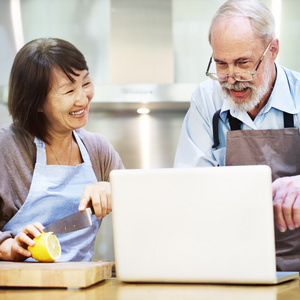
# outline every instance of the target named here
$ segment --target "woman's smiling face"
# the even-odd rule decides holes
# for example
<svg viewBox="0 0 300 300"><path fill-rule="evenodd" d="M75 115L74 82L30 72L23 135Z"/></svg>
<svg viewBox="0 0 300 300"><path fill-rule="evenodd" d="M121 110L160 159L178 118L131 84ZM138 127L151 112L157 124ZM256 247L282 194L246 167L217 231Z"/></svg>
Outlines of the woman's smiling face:
<svg viewBox="0 0 300 300"><path fill-rule="evenodd" d="M94 95L94 86L87 70L77 71L79 70L74 70L79 76L71 75L74 80L74 83L68 78L62 70L55 68L52 71L52 79L50 85L51 88L40 111L44 114L47 121L47 130L49 134L62 133L83 127L87 122L90 102Z"/></svg>

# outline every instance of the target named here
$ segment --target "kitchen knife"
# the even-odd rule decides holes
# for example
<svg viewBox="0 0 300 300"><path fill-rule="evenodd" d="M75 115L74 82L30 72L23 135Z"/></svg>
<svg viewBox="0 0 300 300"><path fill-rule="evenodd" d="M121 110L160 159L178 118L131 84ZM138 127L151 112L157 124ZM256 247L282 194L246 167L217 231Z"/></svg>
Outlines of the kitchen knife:
<svg viewBox="0 0 300 300"><path fill-rule="evenodd" d="M88 208L83 211L80 211L63 218L56 221L52 223L45 227L43 231L46 232L53 232L55 235L67 233L75 231L92 226L92 221L91 216L92 212L90 208Z"/></svg>

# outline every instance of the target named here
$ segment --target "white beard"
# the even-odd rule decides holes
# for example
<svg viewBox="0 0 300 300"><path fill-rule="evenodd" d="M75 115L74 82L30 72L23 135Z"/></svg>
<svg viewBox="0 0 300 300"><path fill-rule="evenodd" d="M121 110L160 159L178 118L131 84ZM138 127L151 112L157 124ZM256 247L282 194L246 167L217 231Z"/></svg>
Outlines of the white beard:
<svg viewBox="0 0 300 300"><path fill-rule="evenodd" d="M266 80L262 86L256 87L251 83L249 82L238 82L238 81L233 84L228 84L230 83L225 82L221 84L222 90L222 92L224 96L228 101L231 109L243 112L248 112L254 109L268 92L269 90L269 84L271 80L271 71L269 68L267 71L266 69L265 77L269 79L267 80ZM232 89L240 90L244 88L250 88L251 90L251 97L247 101L241 102L236 102L230 97L229 90Z"/></svg>

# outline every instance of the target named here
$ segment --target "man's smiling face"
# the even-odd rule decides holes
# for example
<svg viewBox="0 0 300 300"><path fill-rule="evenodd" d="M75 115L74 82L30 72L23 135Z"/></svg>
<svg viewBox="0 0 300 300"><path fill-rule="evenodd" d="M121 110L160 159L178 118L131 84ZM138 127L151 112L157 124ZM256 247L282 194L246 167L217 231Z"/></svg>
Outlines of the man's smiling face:
<svg viewBox="0 0 300 300"><path fill-rule="evenodd" d="M244 17L224 17L217 22L212 28L211 43L213 50L213 58L216 64L216 69L218 73L231 75L235 73L246 72L253 73L263 54L268 46L254 33L251 23L249 19ZM233 77L229 76L225 82L220 82L222 89L228 97L229 102L233 108L244 111L251 111L259 106L260 110L265 104L270 94L272 86L276 77L276 73L274 63L275 59L268 49L264 59L259 67L257 73L253 76L253 80L244 82L236 81Z"/></svg>

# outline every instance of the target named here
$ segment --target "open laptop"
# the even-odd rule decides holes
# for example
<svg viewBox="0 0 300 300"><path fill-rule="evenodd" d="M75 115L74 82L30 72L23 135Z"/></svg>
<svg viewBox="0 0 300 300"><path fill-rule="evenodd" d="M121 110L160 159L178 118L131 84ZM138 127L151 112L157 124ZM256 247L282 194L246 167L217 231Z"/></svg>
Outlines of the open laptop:
<svg viewBox="0 0 300 300"><path fill-rule="evenodd" d="M274 284L299 277L298 272L276 272L275 246L271 183L271 169L266 166L238 166L232 167L173 169L160 169L114 170L110 175L112 195L114 248L115 252L116 275L119 280L129 282L171 282L194 283L266 284Z"/></svg>

